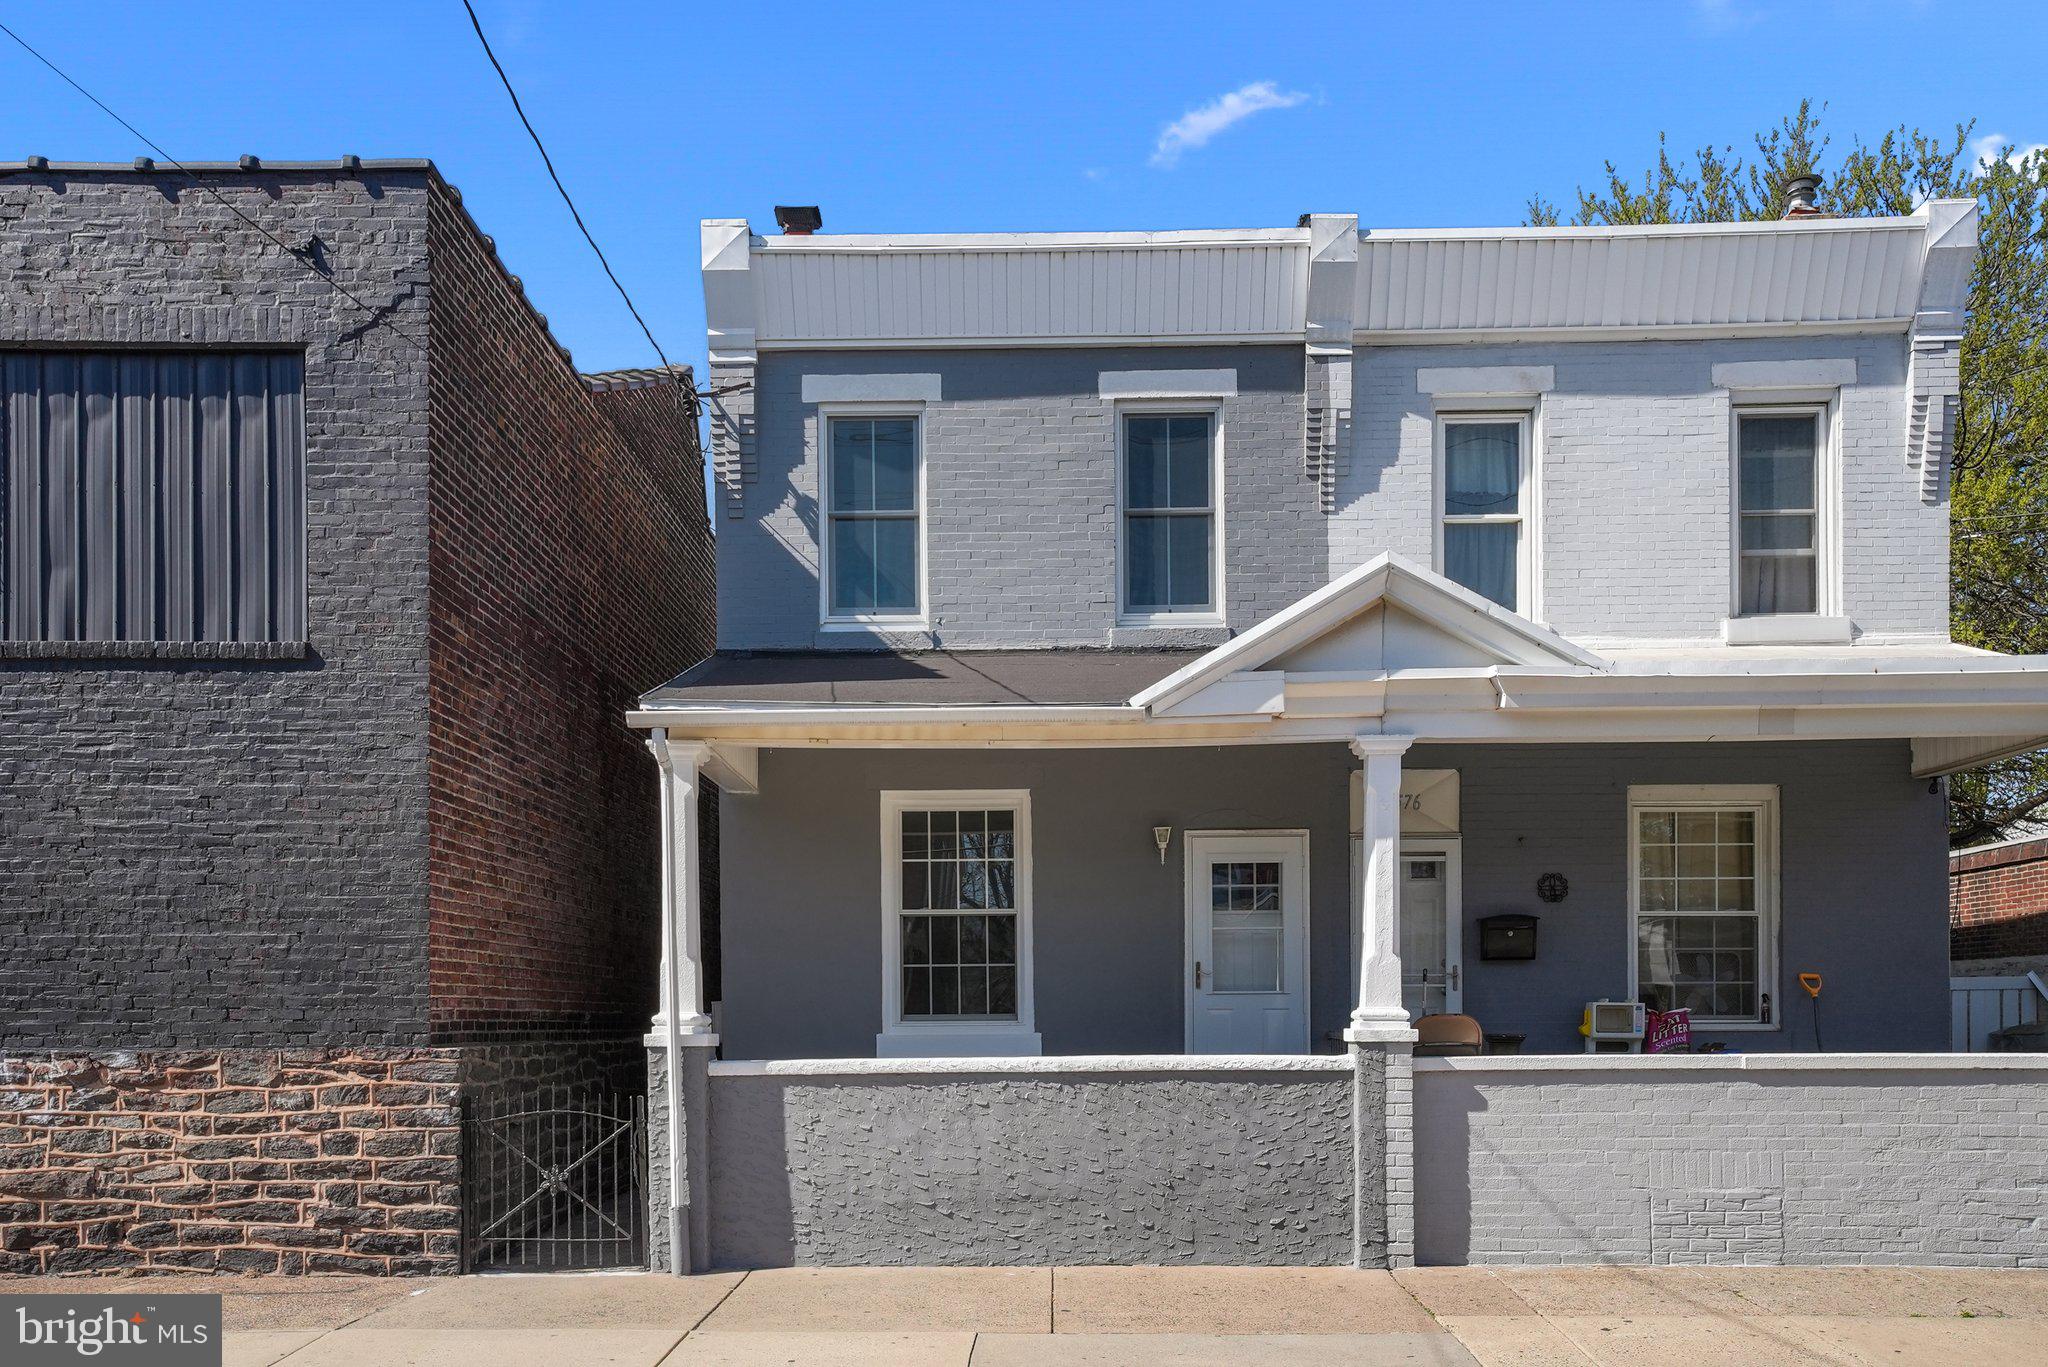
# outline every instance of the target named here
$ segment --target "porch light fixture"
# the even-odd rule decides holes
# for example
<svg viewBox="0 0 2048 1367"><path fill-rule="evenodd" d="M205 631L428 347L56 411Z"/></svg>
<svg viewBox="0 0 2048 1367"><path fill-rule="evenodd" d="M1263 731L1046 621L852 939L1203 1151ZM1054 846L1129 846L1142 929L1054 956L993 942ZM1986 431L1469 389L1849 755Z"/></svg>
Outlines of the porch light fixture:
<svg viewBox="0 0 2048 1367"><path fill-rule="evenodd" d="M1168 848L1171 840L1173 827L1164 825L1152 827L1153 837L1158 850L1160 865L1164 865Z"/></svg>

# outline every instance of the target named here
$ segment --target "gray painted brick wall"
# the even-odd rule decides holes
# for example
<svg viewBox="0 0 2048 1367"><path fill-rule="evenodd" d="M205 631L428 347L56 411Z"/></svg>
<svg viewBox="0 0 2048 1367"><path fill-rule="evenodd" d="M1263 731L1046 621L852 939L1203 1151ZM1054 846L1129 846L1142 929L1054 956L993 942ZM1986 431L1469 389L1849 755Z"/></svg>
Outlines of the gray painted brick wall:
<svg viewBox="0 0 2048 1367"><path fill-rule="evenodd" d="M1417 746L1403 761L1410 768L1456 768L1461 775L1466 1010L1488 1030L1526 1031L1532 1051L1577 1052L1580 1009L1588 1000L1627 998L1627 789L1636 784L1776 784L1780 790L1781 840L1780 962L1773 997L1778 1030L1695 1034L1748 1052L1813 1049L1812 1004L1796 983L1802 970L1824 974L1822 1041L1837 1050L1947 1050L1948 1040L1944 801L1911 775L1907 741L1690 744L1686 745ZM1535 962L1486 962L1479 957L1479 918L1503 910L1540 917ZM1565 874L1570 890L1563 902L1546 905L1535 896L1536 880L1547 871Z"/></svg>
<svg viewBox="0 0 2048 1367"><path fill-rule="evenodd" d="M863 633L819 632L817 413L801 400L804 375L908 373L941 375L942 398L924 411L930 632L894 638L902 645L1209 644L1221 633L1117 628L1115 403L1099 396L1099 374L1112 370L1236 369L1239 396L1224 400L1226 611L1231 628L1245 629L1323 583L1327 556L1316 485L1303 472L1302 354L1297 347L1243 346L1194 348L765 353L756 372L755 441L759 478L745 489L745 517L735 518L721 499L719 528L720 644L723 648L843 647L877 643Z"/></svg>
<svg viewBox="0 0 2048 1367"><path fill-rule="evenodd" d="M1715 363L1788 359L1855 359L1859 382L1841 393L1839 430L1842 607L1864 635L1941 639L1947 631L1947 504L1926 501L1906 456L1905 342L1893 334L1810 338L1362 348L1350 448L1337 475L1335 514L1319 513L1316 484L1305 474L1301 352L1284 346L878 352L766 352L758 365L753 437L757 480L745 486L742 517L720 510L722 647L872 647L875 636L818 629L816 409L800 401L804 374L939 373L944 397L927 411L930 632L892 638L900 645L1130 644L1170 633L1116 629L1114 405L1096 396L1101 370L1237 368L1241 395L1225 405L1227 584L1230 627L1239 631L1386 549L1430 564L1434 540L1432 411L1414 376L1420 367L1552 365L1557 383L1539 407L1541 617L1570 636L1719 640L1731 590L1731 399L1711 382Z"/></svg>
<svg viewBox="0 0 2048 1367"><path fill-rule="evenodd" d="M1390 548L1425 565L1433 558L1433 409L1415 385L1419 367L1552 365L1557 386L1540 405L1542 619L1568 636L1720 639L1731 586L1732 463L1729 396L1711 385L1715 363L1848 357L1858 362L1858 384L1841 392L1841 458L1843 608L1864 634L1946 637L1948 507L1921 499L1918 477L1906 460L1905 342L1894 334L1818 338L1363 348L1357 370L1354 451L1338 479L1338 511L1329 532L1332 577Z"/></svg>
<svg viewBox="0 0 2048 1367"><path fill-rule="evenodd" d="M1617 1071L1450 1071L1417 1062L1418 1259L1424 1263L1916 1264L2048 1267L2048 1151L2038 1140L2048 1120L2048 1073L1974 1070L1937 1061L1913 1069L1657 1070L1646 1065Z"/></svg>
<svg viewBox="0 0 2048 1367"><path fill-rule="evenodd" d="M416 1043L426 1041L425 757L427 476L426 357L388 327L376 325L183 178L13 176L0 187L0 346L288 347L306 352L309 658L270 662L0 661L0 1032L0 1048L109 1047L141 1044ZM359 179L281 175L227 177L220 192L290 243L318 238L323 258L351 290L419 338L426 334L426 173L366 173Z"/></svg>
<svg viewBox="0 0 2048 1367"><path fill-rule="evenodd" d="M870 1057L881 1021L880 792L885 789L1026 788L1032 792L1037 1024L1047 1053L1179 1052L1183 1046L1182 858L1189 829L1308 828L1311 834L1310 1016L1313 1047L1329 1051L1354 1002L1346 787L1357 762L1341 745L1104 751L763 751L760 794L722 798L723 1032L728 1058ZM1780 1028L1718 1036L1747 1052L1811 1049L1811 1005L1795 983L1801 970L1825 974L1823 1037L1831 1049L1945 1050L1948 1029L1943 800L1911 777L1905 741L1774 744L1418 746L1404 760L1409 768L1455 768L1462 774L1465 1007L1487 1030L1526 1032L1530 1050L1576 1052L1583 1003L1628 995L1627 790L1631 784L1769 783L1782 789L1782 952L1773 993ZM1542 919L1536 961L1481 961L1478 918L1497 911L1535 912ZM1557 905L1538 901L1535 882L1547 871L1565 874L1571 892ZM1149 829L1159 823L1175 828L1165 867L1160 867Z"/></svg>

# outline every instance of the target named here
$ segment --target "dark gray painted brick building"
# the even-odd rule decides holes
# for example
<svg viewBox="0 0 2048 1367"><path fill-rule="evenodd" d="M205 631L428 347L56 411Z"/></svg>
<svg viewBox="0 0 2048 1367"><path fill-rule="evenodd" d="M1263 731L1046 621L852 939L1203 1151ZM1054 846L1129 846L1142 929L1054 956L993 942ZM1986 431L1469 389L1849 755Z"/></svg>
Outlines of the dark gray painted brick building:
<svg viewBox="0 0 2048 1367"><path fill-rule="evenodd" d="M0 1193L12 1231L0 1271L151 1264L231 1270L432 1270L452 1266L458 1189L452 1107L459 1090L511 1076L590 1076L637 1064L631 1040L651 1009L655 863L652 766L620 720L626 702L710 648L711 569L688 379L660 372L582 378L430 162L348 162L204 167L197 176L115 167L0 164L0 536L0 1101L57 1118L7 1135ZM175 1182L276 1204L227 1247L188 1248L123 1162L83 1164L50 1145L56 1129L136 1108L237 1116L248 1154L194 1155L208 1124L167 1131ZM322 1176L375 1185L382 1162L411 1163L426 1193L337 1229L320 1225L333 1193L289 1166L301 1147L344 1166ZM384 1158L336 1135L387 1131ZM205 1189L189 1200L192 1218L221 1221Z"/></svg>

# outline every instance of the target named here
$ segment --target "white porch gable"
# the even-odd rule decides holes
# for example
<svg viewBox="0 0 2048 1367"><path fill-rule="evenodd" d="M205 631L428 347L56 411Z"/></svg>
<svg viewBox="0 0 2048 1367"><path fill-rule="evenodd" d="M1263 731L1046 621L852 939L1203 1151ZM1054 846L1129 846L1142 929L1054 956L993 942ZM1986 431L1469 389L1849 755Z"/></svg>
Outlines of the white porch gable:
<svg viewBox="0 0 2048 1367"><path fill-rule="evenodd" d="M1312 698L1345 694L1355 711L1394 678L1482 681L1503 669L1574 674L1606 672L1608 662L1561 636L1399 556L1386 552L1138 694L1131 702L1156 717L1273 715L1314 709Z"/></svg>

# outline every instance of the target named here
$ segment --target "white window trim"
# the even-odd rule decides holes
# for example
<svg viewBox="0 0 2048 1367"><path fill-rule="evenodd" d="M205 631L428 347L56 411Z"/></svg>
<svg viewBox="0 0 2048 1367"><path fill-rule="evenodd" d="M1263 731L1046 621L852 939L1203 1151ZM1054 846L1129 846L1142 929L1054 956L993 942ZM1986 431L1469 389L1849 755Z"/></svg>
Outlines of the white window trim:
<svg viewBox="0 0 2048 1367"><path fill-rule="evenodd" d="M1115 440L1115 594L1118 627L1224 627L1227 623L1225 568L1225 443L1224 404L1217 398L1120 399L1114 406ZM1132 610L1128 605L1127 544L1127 417L1136 414L1205 414L1210 418L1212 438L1210 514L1212 521L1211 606L1197 610Z"/></svg>
<svg viewBox="0 0 2048 1367"><path fill-rule="evenodd" d="M1729 462L1728 545L1731 553L1727 621L1723 635L1733 643L1806 643L1819 631L1827 640L1848 639L1848 624L1842 617L1840 483L1840 405L1836 397L1758 397L1752 401L1737 399L1731 403L1728 430ZM1745 417L1806 416L1816 417L1815 506L1816 601L1814 613L1745 614L1742 609L1740 458L1742 421Z"/></svg>
<svg viewBox="0 0 2048 1367"><path fill-rule="evenodd" d="M1520 527L1517 561L1517 602L1511 610L1531 621L1541 623L1542 604L1539 541L1540 494L1537 475L1541 465L1536 452L1539 433L1538 415L1532 401L1529 406L1503 406L1497 403L1475 408L1439 408L1433 413L1432 506L1433 569L1446 577L1445 526L1450 523L1473 524L1517 522ZM1447 474L1446 428L1458 424L1496 424L1510 422L1519 424L1520 481L1517 513L1453 517L1444 511Z"/></svg>
<svg viewBox="0 0 2048 1367"><path fill-rule="evenodd" d="M880 794L881 856L882 1029L876 1038L877 1057L1030 1056L1042 1054L1042 1039L1035 1029L1031 810L1029 789L1000 790L885 790ZM1007 809L1015 813L1015 894L1017 923L1018 1013L1015 1021L905 1021L901 1012L901 817L906 811L981 809Z"/></svg>
<svg viewBox="0 0 2048 1367"><path fill-rule="evenodd" d="M925 405L917 402L891 401L835 401L816 404L816 440L818 483L818 562L819 620L825 630L865 631L874 629L923 630L928 627L929 580L927 470L925 455ZM831 421L836 418L910 418L913 423L913 437L918 607L915 613L834 614L832 610L832 556Z"/></svg>
<svg viewBox="0 0 2048 1367"><path fill-rule="evenodd" d="M1640 810L1666 807L1756 810L1757 814L1757 879L1759 924L1757 981L1760 998L1768 1001L1768 1019L1759 1021L1693 1016L1693 1025L1710 1033L1781 1031L1786 1009L1777 983L1781 932L1780 791L1777 785L1631 785L1628 791L1627 879L1628 883L1627 967L1630 1001L1640 1000L1639 966L1640 878ZM1676 913L1690 916L1714 913Z"/></svg>

